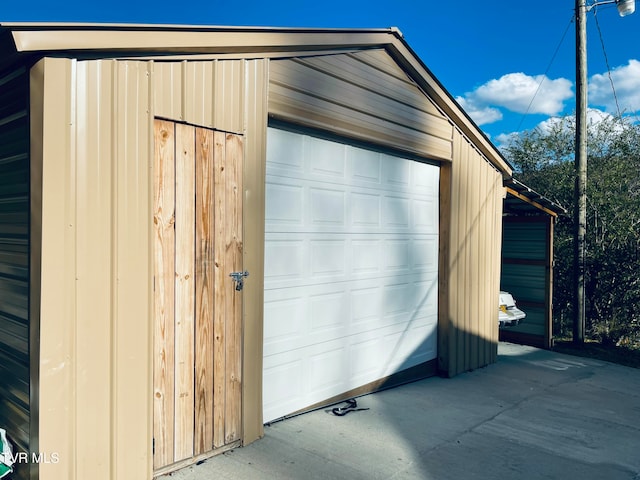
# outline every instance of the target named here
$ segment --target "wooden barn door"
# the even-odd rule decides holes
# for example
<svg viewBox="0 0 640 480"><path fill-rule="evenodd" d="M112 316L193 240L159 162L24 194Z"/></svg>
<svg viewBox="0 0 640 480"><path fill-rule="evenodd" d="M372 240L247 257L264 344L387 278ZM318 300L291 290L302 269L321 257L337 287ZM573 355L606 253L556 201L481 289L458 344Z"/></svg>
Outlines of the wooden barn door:
<svg viewBox="0 0 640 480"><path fill-rule="evenodd" d="M241 295L229 273L242 270L242 138L237 135L156 119L154 129L154 326L154 470L170 470L169 465L188 463L221 447L239 443L241 423Z"/></svg>

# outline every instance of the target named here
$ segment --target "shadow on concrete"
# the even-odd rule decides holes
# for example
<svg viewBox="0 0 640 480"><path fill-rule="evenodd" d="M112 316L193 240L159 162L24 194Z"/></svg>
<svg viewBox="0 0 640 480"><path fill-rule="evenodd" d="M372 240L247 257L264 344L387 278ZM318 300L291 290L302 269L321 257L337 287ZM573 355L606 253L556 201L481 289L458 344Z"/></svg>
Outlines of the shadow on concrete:
<svg viewBox="0 0 640 480"><path fill-rule="evenodd" d="M640 442L640 371L606 362L584 359L512 344L500 344L498 363L448 379L434 377L358 398L358 405L369 409L338 417L323 408L267 427L263 439L245 447L213 458L200 465L176 472L171 479L347 479L360 480L397 478L426 480L515 478L522 479L564 478L569 475L580 479L637 479L640 474L640 458L637 453Z"/></svg>

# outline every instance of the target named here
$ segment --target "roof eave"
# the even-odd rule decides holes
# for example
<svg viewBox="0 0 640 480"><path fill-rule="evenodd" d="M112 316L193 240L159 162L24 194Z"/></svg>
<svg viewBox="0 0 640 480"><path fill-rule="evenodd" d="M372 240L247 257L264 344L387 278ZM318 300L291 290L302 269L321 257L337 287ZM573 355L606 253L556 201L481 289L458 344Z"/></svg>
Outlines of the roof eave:
<svg viewBox="0 0 640 480"><path fill-rule="evenodd" d="M372 48L385 48L390 54L451 119L454 124L465 134L506 178L512 175L513 168L409 46L398 29L394 27L382 29L350 29L247 27L188 26L174 25L13 23L2 23L0 28L11 32L17 53L42 55L66 52L109 52L113 54L121 53L129 56L161 54L168 55L226 54L257 55L266 52L318 52Z"/></svg>
<svg viewBox="0 0 640 480"><path fill-rule="evenodd" d="M509 162L488 138L459 104L411 48L402 36L397 35L391 45L391 53L403 66L407 70L413 73L412 77L421 83L421 87L452 120L461 131L474 142L476 146L492 163L503 175L505 179L513 176L513 167Z"/></svg>
<svg viewBox="0 0 640 480"><path fill-rule="evenodd" d="M284 50L293 49L300 50L302 46L306 50L346 47L367 46L386 44L389 35L398 36L397 29L342 29L247 27L182 26L115 24L100 25L92 24L38 24L28 23L11 24L7 23L0 26L11 30L17 52L92 51L111 51L144 52L217 53ZM118 35L109 35L117 31Z"/></svg>

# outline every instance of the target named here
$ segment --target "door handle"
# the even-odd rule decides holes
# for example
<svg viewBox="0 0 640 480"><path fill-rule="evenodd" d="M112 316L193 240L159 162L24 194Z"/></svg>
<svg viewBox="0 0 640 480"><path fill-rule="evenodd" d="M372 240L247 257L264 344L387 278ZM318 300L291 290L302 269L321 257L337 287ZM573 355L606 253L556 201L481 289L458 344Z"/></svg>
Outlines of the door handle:
<svg viewBox="0 0 640 480"><path fill-rule="evenodd" d="M235 290L240 292L243 288L244 282L244 278L249 276L249 272L245 270L244 272L233 272L228 275L232 278L235 283Z"/></svg>

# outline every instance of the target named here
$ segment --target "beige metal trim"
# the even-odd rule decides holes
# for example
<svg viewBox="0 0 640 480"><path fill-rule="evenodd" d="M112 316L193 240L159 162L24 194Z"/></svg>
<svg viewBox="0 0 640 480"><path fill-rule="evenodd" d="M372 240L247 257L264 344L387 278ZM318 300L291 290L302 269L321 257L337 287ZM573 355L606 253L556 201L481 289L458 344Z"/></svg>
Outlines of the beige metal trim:
<svg viewBox="0 0 640 480"><path fill-rule="evenodd" d="M42 238L42 217L43 155L43 137L44 125L43 118L44 80L43 61L41 61L30 70L30 170L30 257L29 261L30 269L29 275L30 287L29 305L30 319L30 359L30 432L29 447L34 451L40 451L39 442L40 383L40 354L41 286L42 272L41 268ZM38 464L34 462L31 466L31 478L38 478Z"/></svg>
<svg viewBox="0 0 640 480"><path fill-rule="evenodd" d="M268 59L303 58L308 57L329 56L339 54L360 52L365 50L378 48L374 47L354 48L342 48L308 51L310 50L262 52L258 55L254 52L197 54L175 54L137 55L117 57L120 60L134 60L141 61L152 60L158 62L175 62L184 61L243 60Z"/></svg>
<svg viewBox="0 0 640 480"><path fill-rule="evenodd" d="M507 192L517 198L537 208L551 216L555 218L559 215L555 212L549 209L537 202L520 193L512 188L508 187L505 187Z"/></svg>
<svg viewBox="0 0 640 480"><path fill-rule="evenodd" d="M249 61L245 65L245 116L244 185L243 225L244 229L244 267L252 274L246 283L243 298L243 396L242 415L243 427L242 442L246 445L264 436L263 423L262 377L263 373L263 324L264 290L265 196L266 157L268 69L268 60Z"/></svg>
<svg viewBox="0 0 640 480"><path fill-rule="evenodd" d="M71 123L70 99L72 70L71 61L59 59L43 59L33 68L33 75L41 80L42 96L40 104L31 104L32 113L42 117L42 130L31 133L33 139L37 133L43 134L41 138L34 138L32 157L33 174L42 176L41 198L32 200L39 203L41 218L41 236L33 239L33 251L41 253L40 264L41 277L39 284L33 285L35 296L40 295L39 305L34 305L33 313L45 316L40 323L40 355L38 359L40 370L39 386L41 403L38 428L39 436L39 450L44 451L53 451L59 454L60 463L56 465L44 464L40 466L39 478L43 480L51 479L74 478L73 467L76 458L75 379L74 371L75 347L75 288L68 288L74 284L75 248L75 206L67 201L67 195L75 192L75 186L70 182L71 170L71 147L68 127Z"/></svg>
<svg viewBox="0 0 640 480"><path fill-rule="evenodd" d="M30 29L26 30L16 29L12 32L17 52L84 51L90 50L115 51L169 52L196 53L269 52L299 50L320 50L330 48L350 48L380 45L388 42L390 31L318 30L254 30L206 29L194 27L187 29L170 28L142 29L109 28L107 25L72 29L55 27L37 30Z"/></svg>

